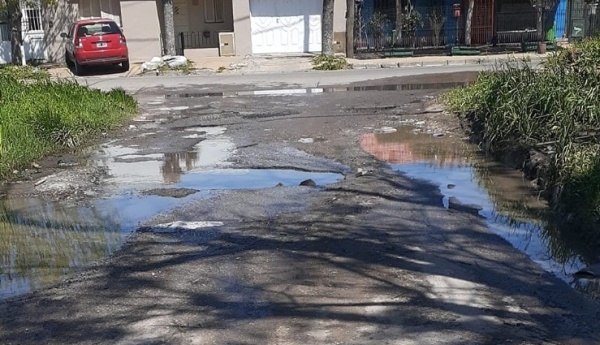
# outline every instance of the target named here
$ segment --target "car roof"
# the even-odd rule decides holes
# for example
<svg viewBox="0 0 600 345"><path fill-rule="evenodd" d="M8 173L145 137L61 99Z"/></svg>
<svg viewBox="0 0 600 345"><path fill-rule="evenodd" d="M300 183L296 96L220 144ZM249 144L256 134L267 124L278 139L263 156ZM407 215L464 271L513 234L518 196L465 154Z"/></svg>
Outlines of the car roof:
<svg viewBox="0 0 600 345"><path fill-rule="evenodd" d="M114 23L115 21L110 19L104 18L91 18L89 19L85 19L76 21L75 24L77 25L81 24L85 25L85 24L104 23L109 23L113 22Z"/></svg>

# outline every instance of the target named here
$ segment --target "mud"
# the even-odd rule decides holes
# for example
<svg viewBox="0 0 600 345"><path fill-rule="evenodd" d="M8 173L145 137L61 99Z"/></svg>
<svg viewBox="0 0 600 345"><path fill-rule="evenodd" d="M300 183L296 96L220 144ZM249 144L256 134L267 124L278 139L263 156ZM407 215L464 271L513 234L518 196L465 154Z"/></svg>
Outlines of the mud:
<svg viewBox="0 0 600 345"><path fill-rule="evenodd" d="M180 198L184 198L188 196L193 195L199 191L195 189L185 188L163 188L161 189L153 189L142 192L142 195L152 195L164 197Z"/></svg>
<svg viewBox="0 0 600 345"><path fill-rule="evenodd" d="M473 213L445 209L439 187L425 181L409 178L391 168L389 163L364 151L359 144L362 135L387 132L409 124L432 137L437 133L446 138L463 136L455 119L431 108L438 90L406 90L339 92L316 94L236 97L165 98L165 94L194 93L208 85L193 85L176 89L150 88L136 95L144 112L132 126L111 135L102 151L88 153L89 162L108 169L101 193L121 198L136 207L132 214L147 210L149 216L136 218L138 229L119 252L95 267L68 276L65 282L0 304L0 342L7 344L264 344L598 344L598 306L489 230L485 221ZM283 175L266 179L250 188L186 184L190 176L234 170L284 171ZM380 81L381 85L463 82L473 76L447 75ZM143 196L144 191L170 188L210 189L183 199ZM153 212L153 205L180 200L179 204ZM318 188L298 185L310 177ZM343 87L378 85L373 82ZM314 174L325 174L326 180L316 179ZM22 184L32 188L35 178ZM130 169L147 163L147 169ZM215 92L240 90L236 87Z"/></svg>

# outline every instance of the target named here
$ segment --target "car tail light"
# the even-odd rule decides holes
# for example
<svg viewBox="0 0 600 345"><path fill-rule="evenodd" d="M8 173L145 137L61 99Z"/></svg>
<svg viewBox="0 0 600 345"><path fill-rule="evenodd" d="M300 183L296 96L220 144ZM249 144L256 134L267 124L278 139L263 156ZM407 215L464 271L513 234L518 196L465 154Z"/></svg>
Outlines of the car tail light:
<svg viewBox="0 0 600 345"><path fill-rule="evenodd" d="M126 40L124 36L122 34L120 37L120 43L121 45L125 45L126 44Z"/></svg>
<svg viewBox="0 0 600 345"><path fill-rule="evenodd" d="M83 48L83 44L81 38L79 38L78 40L77 38L76 48L80 49Z"/></svg>

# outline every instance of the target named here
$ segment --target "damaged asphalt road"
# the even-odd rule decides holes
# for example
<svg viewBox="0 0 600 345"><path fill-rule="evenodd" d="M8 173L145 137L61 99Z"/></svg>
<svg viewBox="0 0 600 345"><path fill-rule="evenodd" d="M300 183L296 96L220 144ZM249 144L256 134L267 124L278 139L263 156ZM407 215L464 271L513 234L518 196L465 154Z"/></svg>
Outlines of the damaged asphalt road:
<svg viewBox="0 0 600 345"><path fill-rule="evenodd" d="M72 196L72 202L90 202L89 197L126 193L181 200L175 207L146 220L113 257L68 278L66 282L0 303L0 344L485 344L599 344L599 306L547 272L501 238L491 233L478 215L442 207L440 191L431 184L407 178L360 148L359 135L398 126L416 118L433 133L460 134L454 119L432 108L432 99L443 89L432 85L465 83L475 75L462 73L369 81L370 88L315 93L242 95L222 93L252 90L252 85L243 86L148 88L136 94L143 112L129 127L117 132L87 158L106 174L100 183L94 179L93 195ZM17 197L52 190L54 174L37 187L34 179L15 188L8 194ZM254 178L245 180L234 174L244 170ZM68 170L72 174L87 174L87 167ZM384 85L422 85L394 89ZM316 186L298 185L311 178ZM202 171L213 171L207 178ZM55 191L64 200L70 198Z"/></svg>

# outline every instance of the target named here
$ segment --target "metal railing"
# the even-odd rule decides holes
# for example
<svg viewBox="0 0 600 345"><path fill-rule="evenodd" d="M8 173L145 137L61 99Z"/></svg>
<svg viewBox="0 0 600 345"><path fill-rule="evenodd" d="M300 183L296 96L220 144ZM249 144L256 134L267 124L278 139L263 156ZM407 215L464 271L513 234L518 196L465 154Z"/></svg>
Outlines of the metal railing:
<svg viewBox="0 0 600 345"><path fill-rule="evenodd" d="M396 26L395 8L378 8L365 10L361 9L357 10L355 41L356 50L379 50L389 47L397 47L415 49L423 49L438 48L457 44L464 44L465 36L464 31L465 21L464 16L454 17L453 7L448 5L432 6L421 6L417 4L413 9L419 16L404 15L402 32L398 33L394 30ZM492 14L491 8L484 7L474 14L471 30L471 41L473 45L491 44L493 39Z"/></svg>
<svg viewBox="0 0 600 345"><path fill-rule="evenodd" d="M177 34L176 45L176 50L178 55L184 55L185 49L196 49L215 48L219 48L219 38L217 32L209 31L199 31L195 32L180 32Z"/></svg>
<svg viewBox="0 0 600 345"><path fill-rule="evenodd" d="M413 9L419 13L421 19L415 30L402 33L400 40L394 30L396 26L395 10L387 8L372 8L367 11L357 10L355 41L355 51L380 51L386 48L397 47L412 49L424 49L441 48L456 44L465 45L465 10L461 11L461 17L455 17L452 6L419 7L417 4ZM473 19L471 29L471 42L472 46L493 45L499 44L506 45L539 41L535 8L531 7L507 7L502 11L494 12L494 8L483 6L473 14ZM553 28L563 36L567 20L566 8L557 8L546 13L544 23L545 27L544 32L550 32ZM600 30L597 15L593 15L593 21L591 16L586 34ZM381 14L384 19L378 21L378 25L374 28L373 19L377 14Z"/></svg>
<svg viewBox="0 0 600 345"><path fill-rule="evenodd" d="M600 6L599 2L594 4L588 4L587 13L586 36L590 37L591 36L595 36L600 35Z"/></svg>
<svg viewBox="0 0 600 345"><path fill-rule="evenodd" d="M464 35L463 31L460 27L459 30L454 29L435 31L430 29L426 30L419 30L413 35L405 35L401 37L397 37L395 32L388 33L381 37L374 37L368 33L360 37L355 38L355 49L358 51L376 51L391 47L418 49L422 49L441 48L459 43L464 41Z"/></svg>

